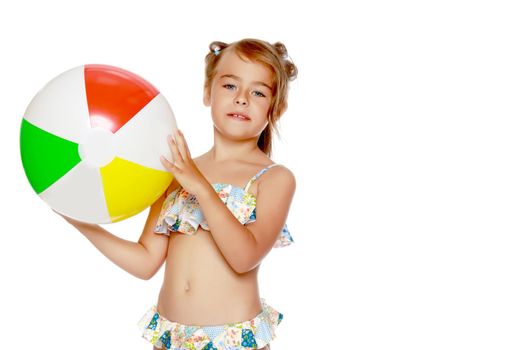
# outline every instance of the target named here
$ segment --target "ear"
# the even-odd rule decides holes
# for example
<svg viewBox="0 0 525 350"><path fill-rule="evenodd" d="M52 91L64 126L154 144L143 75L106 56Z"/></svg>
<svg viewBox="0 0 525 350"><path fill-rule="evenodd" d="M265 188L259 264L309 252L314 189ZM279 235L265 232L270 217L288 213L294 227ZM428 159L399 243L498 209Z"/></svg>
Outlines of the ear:
<svg viewBox="0 0 525 350"><path fill-rule="evenodd" d="M203 101L204 105L209 107L211 104L210 99L210 92L209 88L205 87L204 86L203 97Z"/></svg>

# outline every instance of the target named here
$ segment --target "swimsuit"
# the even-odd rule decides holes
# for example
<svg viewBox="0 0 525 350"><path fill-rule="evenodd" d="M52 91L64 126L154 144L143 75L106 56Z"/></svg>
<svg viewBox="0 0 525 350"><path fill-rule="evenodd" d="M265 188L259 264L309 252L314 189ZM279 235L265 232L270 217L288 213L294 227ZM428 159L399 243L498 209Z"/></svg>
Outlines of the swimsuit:
<svg viewBox="0 0 525 350"><path fill-rule="evenodd" d="M138 326L142 333L142 337L158 348L173 350L187 349L196 350L236 350L261 349L271 342L276 337L275 330L284 316L270 306L261 297L262 310L258 315L250 320L221 325L202 326L194 325L187 325L168 320L159 313L156 305L152 306L140 320Z"/></svg>
<svg viewBox="0 0 525 350"><path fill-rule="evenodd" d="M234 350L259 349L264 347L275 338L275 330L283 318L282 314L270 306L261 298L262 311L252 319L229 324L208 326L188 325L169 320L161 315L157 309L157 305L153 305L139 321L138 325L142 333L142 337L159 349L163 347L172 350L186 349L197 350ZM189 193L181 187L168 194L163 204L158 220L154 229L155 233L169 235L175 231L189 235L195 234L199 226L209 231L209 228L195 196ZM219 197L241 224L245 225L256 220L256 197L247 191L250 185L269 169L279 164L272 164L260 171L249 180L244 189L231 184L221 183L212 184ZM285 223L278 238L274 244L274 248L287 246L294 242Z"/></svg>
<svg viewBox="0 0 525 350"><path fill-rule="evenodd" d="M175 231L190 235L194 234L200 225L203 229L210 231L198 202L195 196L180 187L168 195L163 204L154 232L167 235ZM279 164L273 164L263 169L251 178L243 189L235 185L223 183L217 183L211 184L218 194L220 198L240 223L244 225L256 220L256 197L247 191L250 185L269 169ZM274 248L287 246L291 244L293 240L285 223L279 236L274 244Z"/></svg>

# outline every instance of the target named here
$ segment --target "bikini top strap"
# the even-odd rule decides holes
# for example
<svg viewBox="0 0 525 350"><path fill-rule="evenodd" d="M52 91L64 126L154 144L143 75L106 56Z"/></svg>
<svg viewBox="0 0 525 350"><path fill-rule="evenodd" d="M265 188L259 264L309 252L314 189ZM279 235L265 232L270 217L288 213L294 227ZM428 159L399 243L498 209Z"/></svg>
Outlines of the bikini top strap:
<svg viewBox="0 0 525 350"><path fill-rule="evenodd" d="M280 164L274 163L265 168L261 170L249 180L244 189L245 192L247 192L252 183L255 181L263 174L268 170L273 167L278 165Z"/></svg>

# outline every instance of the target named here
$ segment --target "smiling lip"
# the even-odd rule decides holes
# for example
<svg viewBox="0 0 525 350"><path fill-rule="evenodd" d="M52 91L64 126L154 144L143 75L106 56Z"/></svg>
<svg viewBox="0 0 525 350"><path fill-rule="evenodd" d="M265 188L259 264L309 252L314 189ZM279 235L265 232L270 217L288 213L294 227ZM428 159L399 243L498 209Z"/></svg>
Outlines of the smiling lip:
<svg viewBox="0 0 525 350"><path fill-rule="evenodd" d="M240 116L246 119L243 120L250 120L250 117L244 114L240 113L228 113L228 116L231 116L235 118L235 115Z"/></svg>

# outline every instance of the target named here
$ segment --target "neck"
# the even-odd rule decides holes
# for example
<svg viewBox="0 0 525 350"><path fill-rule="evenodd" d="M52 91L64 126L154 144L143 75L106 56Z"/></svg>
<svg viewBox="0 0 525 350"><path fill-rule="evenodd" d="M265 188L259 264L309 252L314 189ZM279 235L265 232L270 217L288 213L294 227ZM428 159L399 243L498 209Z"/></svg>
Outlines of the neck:
<svg viewBox="0 0 525 350"><path fill-rule="evenodd" d="M216 163L235 161L245 161L257 158L263 152L258 148L257 143L259 136L254 138L238 140L233 140L222 135L214 128L214 145L208 153L211 160Z"/></svg>

